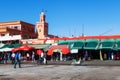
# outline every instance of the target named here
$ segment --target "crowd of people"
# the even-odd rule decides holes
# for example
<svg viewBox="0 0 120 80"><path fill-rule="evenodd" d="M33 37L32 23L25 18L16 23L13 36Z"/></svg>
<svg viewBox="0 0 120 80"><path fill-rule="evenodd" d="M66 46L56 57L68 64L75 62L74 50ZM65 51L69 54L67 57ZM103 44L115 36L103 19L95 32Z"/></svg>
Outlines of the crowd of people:
<svg viewBox="0 0 120 80"><path fill-rule="evenodd" d="M20 69L21 67L21 62L24 61L30 61L34 63L41 64L46 64L47 62L46 58L44 54L45 53L42 53L39 55L34 52L35 51L32 51L28 52L30 51L24 52L17 51L15 52L4 52L0 54L0 63L2 64L6 64L10 63L14 65L14 68L16 68L17 63Z"/></svg>

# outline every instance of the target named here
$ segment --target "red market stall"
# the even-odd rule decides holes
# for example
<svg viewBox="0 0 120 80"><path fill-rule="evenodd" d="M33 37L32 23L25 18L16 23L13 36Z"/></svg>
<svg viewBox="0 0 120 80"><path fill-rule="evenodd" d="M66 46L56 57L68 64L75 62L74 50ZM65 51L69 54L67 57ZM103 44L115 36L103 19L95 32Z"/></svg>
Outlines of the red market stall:
<svg viewBox="0 0 120 80"><path fill-rule="evenodd" d="M55 52L62 52L62 54L68 54L70 52L70 48L69 50L68 45L53 45L48 51L47 55L52 55L54 51Z"/></svg>

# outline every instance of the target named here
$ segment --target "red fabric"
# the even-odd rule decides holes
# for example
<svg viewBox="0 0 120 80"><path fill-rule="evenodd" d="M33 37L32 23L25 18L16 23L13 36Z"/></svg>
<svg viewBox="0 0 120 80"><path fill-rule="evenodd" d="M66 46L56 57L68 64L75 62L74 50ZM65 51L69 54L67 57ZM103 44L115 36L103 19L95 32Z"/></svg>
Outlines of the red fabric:
<svg viewBox="0 0 120 80"><path fill-rule="evenodd" d="M29 50L34 49L34 47L29 46L25 45L23 46L21 46L17 48L12 49L12 52L14 52L22 50L28 51Z"/></svg>
<svg viewBox="0 0 120 80"><path fill-rule="evenodd" d="M53 49L49 49L47 53L47 55L52 55L53 53Z"/></svg>
<svg viewBox="0 0 120 80"><path fill-rule="evenodd" d="M77 40L90 39L111 39L112 38L113 39L120 38L120 35L111 35L107 36L85 36L73 37L69 37L57 38L51 38L46 40L76 40L77 38ZM38 39L41 40L45 40L43 39Z"/></svg>
<svg viewBox="0 0 120 80"><path fill-rule="evenodd" d="M29 46L25 45L18 48L21 50L30 50L35 48L30 46Z"/></svg>
<svg viewBox="0 0 120 80"><path fill-rule="evenodd" d="M37 50L37 54L40 55L42 55L40 54L44 51L40 50Z"/></svg>
<svg viewBox="0 0 120 80"><path fill-rule="evenodd" d="M12 53L13 52L19 51L19 48L16 48L12 49Z"/></svg>
<svg viewBox="0 0 120 80"><path fill-rule="evenodd" d="M68 48L63 48L62 50L62 54L68 54L70 51L70 49Z"/></svg>
<svg viewBox="0 0 120 80"><path fill-rule="evenodd" d="M62 54L68 54L70 52L70 48L69 50L68 45L55 45L51 47L48 51L47 55L52 55L53 54L53 50L57 49L61 50Z"/></svg>

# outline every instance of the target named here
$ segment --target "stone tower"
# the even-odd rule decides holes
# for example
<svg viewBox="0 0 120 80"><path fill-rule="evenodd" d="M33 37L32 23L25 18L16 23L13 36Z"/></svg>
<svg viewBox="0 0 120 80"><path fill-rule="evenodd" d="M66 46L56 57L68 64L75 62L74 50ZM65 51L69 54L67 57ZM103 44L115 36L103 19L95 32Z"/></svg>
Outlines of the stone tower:
<svg viewBox="0 0 120 80"><path fill-rule="evenodd" d="M36 26L38 34L38 39L42 39L48 37L48 24L45 19L46 19L46 14L45 16L44 12L41 12L40 17L40 21L36 23L38 24Z"/></svg>

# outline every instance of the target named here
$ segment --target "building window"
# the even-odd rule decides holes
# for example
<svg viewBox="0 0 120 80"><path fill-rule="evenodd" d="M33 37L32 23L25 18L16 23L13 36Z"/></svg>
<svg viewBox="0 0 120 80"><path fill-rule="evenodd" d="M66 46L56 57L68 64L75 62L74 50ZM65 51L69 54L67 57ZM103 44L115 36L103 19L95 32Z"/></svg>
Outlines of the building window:
<svg viewBox="0 0 120 80"><path fill-rule="evenodd" d="M18 26L14 26L14 29L18 29Z"/></svg>
<svg viewBox="0 0 120 80"><path fill-rule="evenodd" d="M5 34L1 34L1 36L5 36Z"/></svg>

